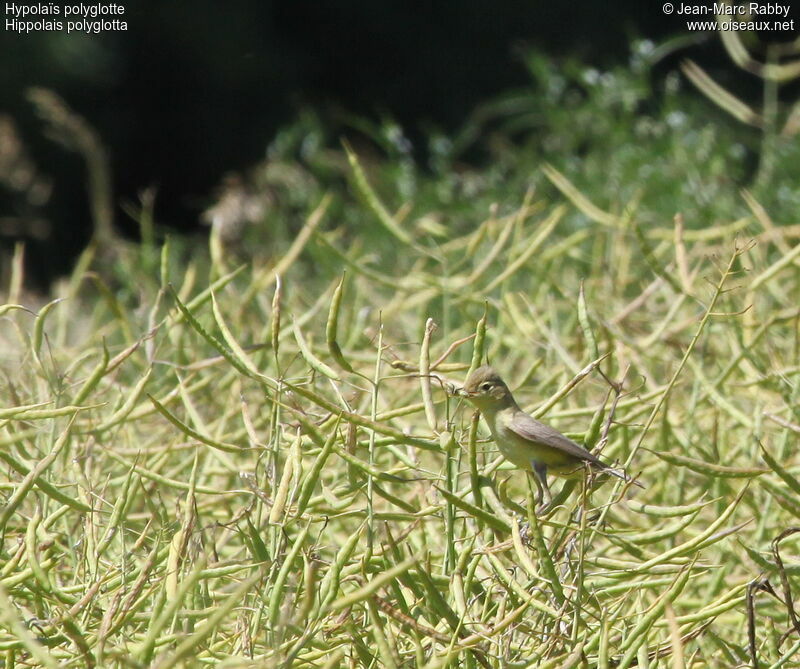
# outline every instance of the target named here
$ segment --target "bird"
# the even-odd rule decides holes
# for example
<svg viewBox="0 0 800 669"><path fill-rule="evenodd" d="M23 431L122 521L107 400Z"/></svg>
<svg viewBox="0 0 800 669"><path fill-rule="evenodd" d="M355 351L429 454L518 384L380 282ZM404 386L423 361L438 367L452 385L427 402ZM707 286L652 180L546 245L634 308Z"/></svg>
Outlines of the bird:
<svg viewBox="0 0 800 669"><path fill-rule="evenodd" d="M625 472L607 465L590 452L555 429L537 420L521 409L506 384L494 368L488 365L483 365L472 372L458 394L464 397L480 411L501 454L509 461L524 470L532 472L537 488L537 513L546 513L552 504L552 497L547 481L547 472L562 476L574 476L585 470L586 465L597 471L614 476L625 481L632 480Z"/></svg>

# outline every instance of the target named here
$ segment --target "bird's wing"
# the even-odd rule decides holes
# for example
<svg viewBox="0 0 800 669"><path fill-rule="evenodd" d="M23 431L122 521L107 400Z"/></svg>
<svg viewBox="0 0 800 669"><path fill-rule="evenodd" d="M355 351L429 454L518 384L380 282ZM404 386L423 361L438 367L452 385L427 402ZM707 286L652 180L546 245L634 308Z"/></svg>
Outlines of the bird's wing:
<svg viewBox="0 0 800 669"><path fill-rule="evenodd" d="M603 469L609 467L584 448L568 438L553 428L536 420L521 410L515 413L513 419L508 426L510 430L522 438L563 452L577 459L585 461Z"/></svg>

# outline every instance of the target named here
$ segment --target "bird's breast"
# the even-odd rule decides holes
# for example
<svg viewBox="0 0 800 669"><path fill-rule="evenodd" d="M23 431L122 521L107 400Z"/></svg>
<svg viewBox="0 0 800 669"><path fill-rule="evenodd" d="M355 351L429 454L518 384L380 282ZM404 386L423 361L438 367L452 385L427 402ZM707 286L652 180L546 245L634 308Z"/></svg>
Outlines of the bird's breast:
<svg viewBox="0 0 800 669"><path fill-rule="evenodd" d="M553 474L567 476L582 470L582 463L569 454L553 446L527 439L516 433L508 426L513 418L513 413L499 412L491 417L487 417L487 424L500 453L508 460L517 466L523 469L531 470L534 462L546 465Z"/></svg>

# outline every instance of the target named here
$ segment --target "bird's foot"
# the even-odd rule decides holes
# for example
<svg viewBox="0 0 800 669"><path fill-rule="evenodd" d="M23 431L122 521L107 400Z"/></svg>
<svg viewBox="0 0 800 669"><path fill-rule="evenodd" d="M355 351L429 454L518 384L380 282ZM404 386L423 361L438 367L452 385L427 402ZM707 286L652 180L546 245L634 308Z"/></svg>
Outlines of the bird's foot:
<svg viewBox="0 0 800 669"><path fill-rule="evenodd" d="M521 514L516 514L516 524L518 528L521 541L525 545L530 545L531 539L530 523L526 517Z"/></svg>
<svg viewBox="0 0 800 669"><path fill-rule="evenodd" d="M597 520L601 517L601 512L592 508L591 510L586 510L586 524L591 525L595 524ZM571 520L577 524L581 524L581 518L583 511L579 506L572 514Z"/></svg>
<svg viewBox="0 0 800 669"><path fill-rule="evenodd" d="M535 514L536 512L537 517L543 517L549 514L553 510L553 506L552 501L548 501L540 504L536 507Z"/></svg>

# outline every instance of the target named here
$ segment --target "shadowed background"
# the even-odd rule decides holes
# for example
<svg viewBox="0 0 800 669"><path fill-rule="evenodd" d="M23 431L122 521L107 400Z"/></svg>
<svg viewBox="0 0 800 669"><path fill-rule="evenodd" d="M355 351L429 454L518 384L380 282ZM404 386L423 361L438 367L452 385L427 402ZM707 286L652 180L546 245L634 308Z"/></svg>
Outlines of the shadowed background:
<svg viewBox="0 0 800 669"><path fill-rule="evenodd" d="M42 213L49 225L46 233L8 222L20 213L17 193L0 188L0 240L7 249L14 239L28 239L28 268L44 283L68 269L90 234L90 216L81 157L47 140L24 92L32 85L52 89L93 127L110 153L115 227L130 237L136 235L136 225L121 211L121 203L136 203L143 188L155 187L157 223L186 231L197 227L200 213L212 202L214 189L229 171L242 169L261 159L278 129L292 122L303 109L314 109L335 137L352 131L356 118L394 119L410 139L414 158L423 166L427 158L424 137L433 130L451 133L461 127L478 104L508 89L531 86L531 78L520 56L530 48L557 58L574 58L599 68L628 60L632 38L648 38L662 44L670 35L681 41L658 66L665 72L688 54L706 64L721 66L720 82L740 93L757 93L725 59L714 35L687 35L682 17L664 17L660 4L621 0L610 3L571 3L462 0L411 5L400 2L260 2L245 0L231 4L182 0L175 2L138 1L126 4L127 31L96 36L0 33L0 85L4 92L0 113L10 115L33 163L48 178L53 190ZM465 155L466 160L481 161L481 155Z"/></svg>

